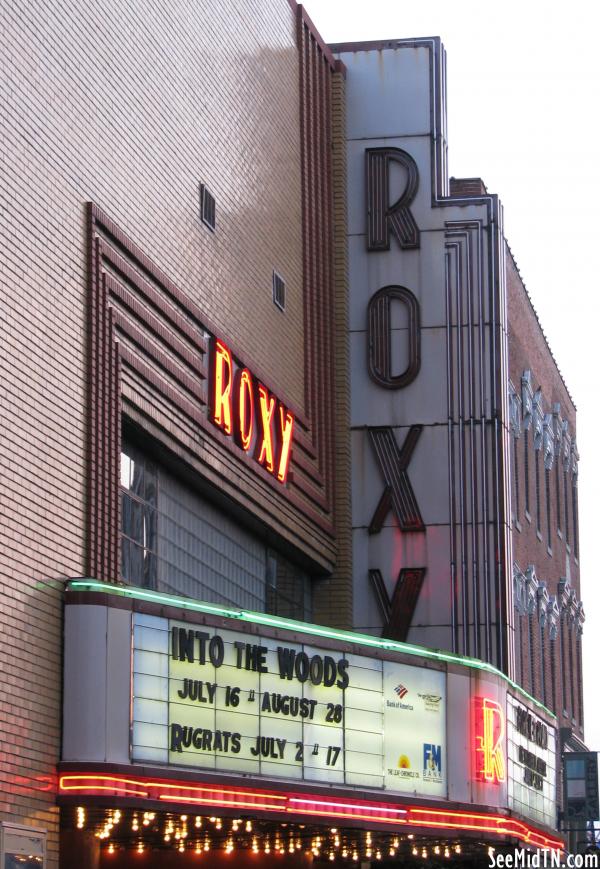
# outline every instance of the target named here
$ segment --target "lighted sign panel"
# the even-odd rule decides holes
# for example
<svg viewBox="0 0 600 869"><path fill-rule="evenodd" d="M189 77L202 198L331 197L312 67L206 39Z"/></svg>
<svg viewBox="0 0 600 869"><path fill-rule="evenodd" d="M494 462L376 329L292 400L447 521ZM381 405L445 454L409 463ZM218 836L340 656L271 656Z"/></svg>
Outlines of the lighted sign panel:
<svg viewBox="0 0 600 869"><path fill-rule="evenodd" d="M134 614L132 760L300 780L351 785L427 795L446 796L446 676L438 671L322 649L306 644L294 644L246 633L195 626L163 618Z"/></svg>
<svg viewBox="0 0 600 869"><path fill-rule="evenodd" d="M250 452L258 462L282 484L286 482L291 455L294 424L294 415L247 369L237 365L230 350L225 343L218 339L213 339L211 353L211 406L210 419L226 436L232 436L236 444L245 452Z"/></svg>
<svg viewBox="0 0 600 869"><path fill-rule="evenodd" d="M556 732L522 703L508 694L507 701L508 786L509 807L520 814L552 827L556 826Z"/></svg>
<svg viewBox="0 0 600 869"><path fill-rule="evenodd" d="M474 775L476 780L490 784L500 784L506 781L506 716L502 705L495 700L487 697L475 696L472 701L473 709L473 731Z"/></svg>
<svg viewBox="0 0 600 869"><path fill-rule="evenodd" d="M507 326L504 270L496 266L504 257L501 208L494 196L450 197L446 157L445 52L438 39L411 39L376 45L342 45L331 47L346 66L346 105L349 277L349 351L351 371L352 513L354 568L354 623L432 648L447 649L489 661L505 671L511 610L505 588L500 595L495 585L498 561L508 561L505 494L494 470L506 463L506 428L498 423L498 398L506 391ZM422 571L420 584L405 607L402 625L389 621L386 603L401 586L401 571ZM363 582L371 570L380 572L378 584ZM489 541L482 529L490 527Z"/></svg>

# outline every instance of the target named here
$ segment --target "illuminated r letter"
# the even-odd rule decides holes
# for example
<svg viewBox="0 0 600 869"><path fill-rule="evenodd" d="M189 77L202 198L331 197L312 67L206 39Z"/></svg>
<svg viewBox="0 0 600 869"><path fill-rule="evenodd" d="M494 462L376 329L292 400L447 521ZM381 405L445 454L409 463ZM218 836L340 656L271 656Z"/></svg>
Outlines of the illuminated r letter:
<svg viewBox="0 0 600 869"><path fill-rule="evenodd" d="M294 423L294 416L281 405L279 407L279 415L281 446L277 478L281 483L285 483L287 476L289 465Z"/></svg>
<svg viewBox="0 0 600 869"><path fill-rule="evenodd" d="M258 462L264 465L269 472L273 472L274 468L273 435L271 426L275 408L276 400L274 396L270 396L267 389L261 384L258 384L258 391L261 423L262 427L262 439L260 443L257 441L255 456Z"/></svg>
<svg viewBox="0 0 600 869"><path fill-rule="evenodd" d="M418 170L414 159L402 149L386 147L366 150L367 233L367 251L381 251L390 249L390 230L394 235L401 249L415 249L420 247L420 236L419 229L409 207L415 196L418 188ZM394 161L406 170L407 178L404 190L398 199L390 206L389 201L390 191L389 164Z"/></svg>
<svg viewBox="0 0 600 869"><path fill-rule="evenodd" d="M237 372L235 379L235 401L234 405L235 427L235 440L243 450L248 451L251 445L254 427L254 397L252 376L247 368Z"/></svg>
<svg viewBox="0 0 600 869"><path fill-rule="evenodd" d="M474 734L475 738L476 776L478 780L495 784L506 781L506 768L504 746L505 722L503 708L495 701L487 698L475 697L474 702L475 723Z"/></svg>
<svg viewBox="0 0 600 869"><path fill-rule="evenodd" d="M232 357L228 347L219 340L215 338L214 343L213 374L213 421L227 434L231 434L232 430L231 387L232 383Z"/></svg>

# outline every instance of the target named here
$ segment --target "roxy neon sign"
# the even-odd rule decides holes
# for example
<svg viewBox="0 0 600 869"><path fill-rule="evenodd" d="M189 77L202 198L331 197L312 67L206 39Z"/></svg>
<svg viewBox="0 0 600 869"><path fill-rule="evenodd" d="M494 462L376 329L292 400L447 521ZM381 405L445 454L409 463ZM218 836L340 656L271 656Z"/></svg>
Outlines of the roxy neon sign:
<svg viewBox="0 0 600 869"><path fill-rule="evenodd" d="M505 722L504 712L499 703L488 698L474 697L474 733L475 759L475 776L477 780L489 783L497 784L506 781L506 764L504 748Z"/></svg>
<svg viewBox="0 0 600 869"><path fill-rule="evenodd" d="M270 393L266 386L253 376L248 368L236 366L231 352L225 343L218 339L213 339L211 351L211 400L210 415L213 423L227 435L232 436L240 449L250 455L282 484L286 483L291 455L294 425L294 416L274 394Z"/></svg>

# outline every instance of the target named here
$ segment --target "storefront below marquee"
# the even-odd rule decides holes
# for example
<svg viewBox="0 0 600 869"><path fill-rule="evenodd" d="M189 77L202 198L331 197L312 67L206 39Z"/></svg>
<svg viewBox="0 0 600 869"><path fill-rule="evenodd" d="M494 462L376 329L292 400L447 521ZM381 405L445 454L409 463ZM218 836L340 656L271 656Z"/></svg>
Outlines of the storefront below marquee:
<svg viewBox="0 0 600 869"><path fill-rule="evenodd" d="M65 597L65 655L63 753L58 772L58 798L61 809L61 866L185 865L210 857L210 865L260 865L308 865L321 862L479 865L489 854L517 847L560 849L563 843L556 831L556 729L553 715L488 664L440 652L267 615L223 608L136 588L82 580L70 582Z"/></svg>

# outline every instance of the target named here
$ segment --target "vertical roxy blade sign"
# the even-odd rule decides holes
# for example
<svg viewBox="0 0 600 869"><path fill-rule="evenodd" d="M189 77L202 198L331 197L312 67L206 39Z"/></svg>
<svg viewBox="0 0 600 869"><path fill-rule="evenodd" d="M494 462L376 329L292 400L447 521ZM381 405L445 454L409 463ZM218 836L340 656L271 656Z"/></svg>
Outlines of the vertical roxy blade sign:
<svg viewBox="0 0 600 869"><path fill-rule="evenodd" d="M219 339L213 338L211 342L210 377L210 420L226 435L231 436L239 448L250 455L281 484L286 484L291 458L295 416L266 386L255 377L247 367L237 363L227 345Z"/></svg>

